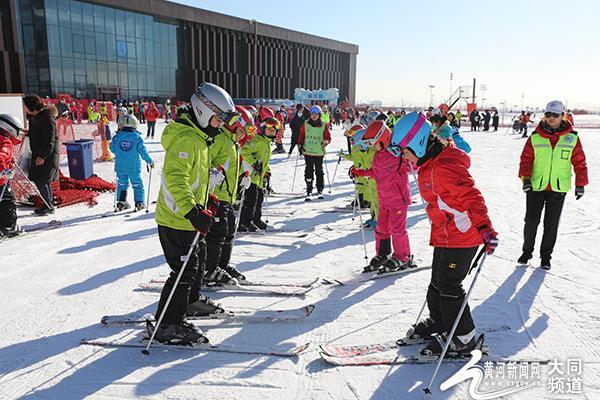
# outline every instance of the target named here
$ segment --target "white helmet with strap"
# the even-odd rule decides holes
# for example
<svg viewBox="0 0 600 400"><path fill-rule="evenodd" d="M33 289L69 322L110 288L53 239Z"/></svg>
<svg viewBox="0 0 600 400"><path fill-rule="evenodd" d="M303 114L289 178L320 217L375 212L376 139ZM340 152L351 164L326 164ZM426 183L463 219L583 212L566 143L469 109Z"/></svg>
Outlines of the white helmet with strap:
<svg viewBox="0 0 600 400"><path fill-rule="evenodd" d="M199 86L191 97L190 102L197 120L201 128L206 128L209 124L211 117L215 115L226 124L232 126L239 115L236 112L234 103L231 97L225 90L218 86L211 83L204 82Z"/></svg>
<svg viewBox="0 0 600 400"><path fill-rule="evenodd" d="M21 132L24 128L23 124L21 120L9 114L0 114L0 129L6 132L11 136L17 138Z"/></svg>
<svg viewBox="0 0 600 400"><path fill-rule="evenodd" d="M135 116L130 114L128 114L120 117L118 123L121 129L122 128L128 128L137 129L139 124L139 122Z"/></svg>

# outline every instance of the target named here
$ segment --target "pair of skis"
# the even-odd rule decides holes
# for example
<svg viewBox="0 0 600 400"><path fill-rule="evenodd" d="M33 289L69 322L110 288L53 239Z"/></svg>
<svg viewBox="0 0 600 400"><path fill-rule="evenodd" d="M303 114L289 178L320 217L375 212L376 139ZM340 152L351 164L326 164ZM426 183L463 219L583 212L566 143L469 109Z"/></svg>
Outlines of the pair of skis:
<svg viewBox="0 0 600 400"><path fill-rule="evenodd" d="M196 343L182 345L154 343L151 348L162 350L190 350L208 352L218 352L238 354L245 354L263 356L294 357L299 355L309 348L310 343L292 344L282 344L277 346L259 347L226 344ZM275 322L290 322L301 321L309 317L315 309L315 305L308 305L297 309L285 310L239 310L199 317L186 317L187 322L194 323L205 321L218 320L224 323ZM127 341L108 339L82 339L80 344L112 348L116 347L145 349L148 339L145 332L132 341ZM154 314L143 315L105 316L101 319L101 324L109 326L138 325L154 322Z"/></svg>

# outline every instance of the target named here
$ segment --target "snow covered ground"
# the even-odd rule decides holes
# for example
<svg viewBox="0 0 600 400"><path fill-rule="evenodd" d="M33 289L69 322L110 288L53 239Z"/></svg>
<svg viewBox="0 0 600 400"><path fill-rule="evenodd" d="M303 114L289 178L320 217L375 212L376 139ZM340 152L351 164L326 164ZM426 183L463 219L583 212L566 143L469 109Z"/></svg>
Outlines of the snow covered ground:
<svg viewBox="0 0 600 400"><path fill-rule="evenodd" d="M116 337L132 340L141 327L106 327L99 324L102 315L154 312L159 294L137 290L140 283L165 276L168 270L162 255L152 213L101 217L112 209L113 195L103 194L94 208L80 205L60 209L53 217L33 217L31 210L20 210L20 223L26 228L51 219L62 219L64 227L33 233L0 244L0 398L78 399L82 398L261 399L421 399L435 365L331 367L319 358L316 345L324 343L372 343L402 336L415 319L425 295L429 277L428 269L351 286L318 285L302 299L227 292L213 294L225 307L253 309L292 308L315 303L315 313L303 322L231 324L212 321L202 325L214 343L260 346L312 342L311 350L293 359L173 350L141 355L139 349L82 347L80 339ZM546 386L551 368L543 365L541 385L508 397L512 399L575 398L600 399L600 318L598 273L600 214L597 204L600 193L598 184L600 140L599 131L581 129L580 136L587 154L591 182L583 198L576 202L572 192L567 196L551 272L543 272L537 268L515 269L515 262L520 253L525 198L516 175L523 138L506 133L506 128L497 133L464 133L473 148L471 171L485 197L496 229L500 234L500 248L486 262L470 302L479 328L507 326L511 329L486 335L495 356L516 359L582 359L583 394L552 395ZM269 209L277 213L268 217L272 226L310 231L307 237L240 237L236 243L233 258L240 269L253 279L291 281L319 277L349 277L364 266L361 233L349 214L322 212L348 203L354 190L346 174L349 163L342 161L330 194L324 201L307 203L297 198L269 198ZM428 245L429 225L414 185L408 225L413 252L424 266L431 262L432 250ZM277 191L290 193L295 160L274 154L272 187ZM442 365L432 399L468 399L468 385L464 383L442 392L438 385L461 367L456 365ZM329 174L333 174L338 158L333 154L346 145L340 129L335 128L327 162ZM95 173L109 180L115 179L111 163L95 163ZM158 138L149 143L149 151L161 167L163 154ZM303 191L303 160L299 161L295 192ZM366 230L369 258L374 254L374 233ZM158 176L154 176L151 197L155 200L158 190Z"/></svg>

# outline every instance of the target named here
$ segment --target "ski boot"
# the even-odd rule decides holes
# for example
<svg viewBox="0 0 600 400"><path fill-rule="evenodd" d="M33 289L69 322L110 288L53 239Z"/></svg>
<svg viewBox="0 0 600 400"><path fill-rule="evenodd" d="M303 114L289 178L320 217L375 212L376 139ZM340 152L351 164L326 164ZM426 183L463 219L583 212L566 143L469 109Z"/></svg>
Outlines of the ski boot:
<svg viewBox="0 0 600 400"><path fill-rule="evenodd" d="M176 345L189 345L199 343L208 343L208 339L204 334L200 328L190 323L184 322L183 321L178 323L169 323L163 322L156 331L155 338L160 343ZM147 329L149 336L151 336L156 326L151 322L147 320Z"/></svg>
<svg viewBox="0 0 600 400"><path fill-rule="evenodd" d="M34 212L35 215L40 216L44 216L50 214L54 214L54 208L49 208L45 206L43 206L43 207L35 209Z"/></svg>
<svg viewBox="0 0 600 400"><path fill-rule="evenodd" d="M379 270L384 263L386 263L389 259L389 255L385 256L381 255L375 255L370 261L368 265L363 269L363 273L372 272Z"/></svg>
<svg viewBox="0 0 600 400"><path fill-rule="evenodd" d="M364 228L367 229L375 229L376 225L376 221L372 219L368 219L363 225Z"/></svg>
<svg viewBox="0 0 600 400"><path fill-rule="evenodd" d="M204 275L205 281L207 286L211 286L234 285L238 285L238 280L233 277L225 270L218 267L210 273L207 271Z"/></svg>
<svg viewBox="0 0 600 400"><path fill-rule="evenodd" d="M548 259L542 258L540 268L544 270L550 270L551 268L551 266L550 259Z"/></svg>
<svg viewBox="0 0 600 400"><path fill-rule="evenodd" d="M520 257L517 262L517 267L528 267L529 265L529 261L532 257L531 255L524 253L520 256Z"/></svg>
<svg viewBox="0 0 600 400"><path fill-rule="evenodd" d="M312 201L312 193L307 193L307 194L304 201L307 202Z"/></svg>
<svg viewBox="0 0 600 400"><path fill-rule="evenodd" d="M241 233L250 232L256 232L259 230L257 226L252 222L251 222L247 224L239 224L238 229L237 231Z"/></svg>
<svg viewBox="0 0 600 400"><path fill-rule="evenodd" d="M220 304L216 303L208 297L201 295L199 299L196 302L188 304L186 312L186 316L207 316L213 314L217 314L224 313L225 311Z"/></svg>
<svg viewBox="0 0 600 400"><path fill-rule="evenodd" d="M262 230L266 230L268 226L265 222L260 219L253 221L253 223L258 229Z"/></svg>
<svg viewBox="0 0 600 400"><path fill-rule="evenodd" d="M475 329L467 334L463 335L455 335L452 339L449 347L445 356L448 358L459 358L470 357L470 352L476 349L481 350L483 346L484 336L483 334L476 338L475 335ZM420 355L427 356L439 357L445 347L448 340L446 332L435 335L420 351Z"/></svg>
<svg viewBox="0 0 600 400"><path fill-rule="evenodd" d="M420 321L415 325L412 326L407 332L405 336L404 341L412 342L419 341L424 339L427 340L431 339L435 334L439 334L443 332L443 328L442 324L434 320L430 317Z"/></svg>
<svg viewBox="0 0 600 400"><path fill-rule="evenodd" d="M130 204L126 201L117 201L114 212L117 212L131 208Z"/></svg>
<svg viewBox="0 0 600 400"><path fill-rule="evenodd" d="M406 269L410 266L412 261L412 257L405 261L401 261L398 259L392 256L382 265L381 264L380 273L386 273L393 272Z"/></svg>
<svg viewBox="0 0 600 400"><path fill-rule="evenodd" d="M324 199L324 194L323 196L322 190L320 191L318 191L317 195L317 199L321 200Z"/></svg>
<svg viewBox="0 0 600 400"><path fill-rule="evenodd" d="M238 280L238 282L242 282L247 280L245 276L232 264L228 264L225 268L223 268L229 275Z"/></svg>
<svg viewBox="0 0 600 400"><path fill-rule="evenodd" d="M144 202L135 202L135 206L134 207L135 211L139 211L144 209L145 207L145 206Z"/></svg>
<svg viewBox="0 0 600 400"><path fill-rule="evenodd" d="M0 238L10 238L15 237L24 233L26 232L21 228L21 227L16 224L14 226L6 228L0 228Z"/></svg>

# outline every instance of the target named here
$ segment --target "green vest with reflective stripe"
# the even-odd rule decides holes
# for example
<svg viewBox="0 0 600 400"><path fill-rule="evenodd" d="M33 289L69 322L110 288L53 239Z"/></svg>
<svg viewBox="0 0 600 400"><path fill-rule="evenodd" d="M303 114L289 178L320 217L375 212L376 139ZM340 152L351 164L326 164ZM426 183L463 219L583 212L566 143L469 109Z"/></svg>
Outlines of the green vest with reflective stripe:
<svg viewBox="0 0 600 400"><path fill-rule="evenodd" d="M572 164L571 161L572 153L577 143L577 135L573 133L569 133L560 137L554 149L553 150L550 140L536 133L531 136L531 141L534 151L534 160L531 180L534 191L544 191L549 183L553 191L567 193L571 187Z"/></svg>
<svg viewBox="0 0 600 400"><path fill-rule="evenodd" d="M315 127L311 126L308 122L304 122L305 138L303 147L304 149L304 153L308 155L320 156L324 156L325 152L323 146L324 136L325 124L322 123L320 127Z"/></svg>

